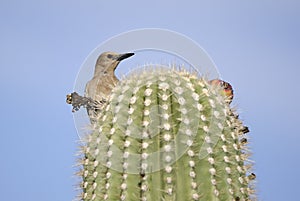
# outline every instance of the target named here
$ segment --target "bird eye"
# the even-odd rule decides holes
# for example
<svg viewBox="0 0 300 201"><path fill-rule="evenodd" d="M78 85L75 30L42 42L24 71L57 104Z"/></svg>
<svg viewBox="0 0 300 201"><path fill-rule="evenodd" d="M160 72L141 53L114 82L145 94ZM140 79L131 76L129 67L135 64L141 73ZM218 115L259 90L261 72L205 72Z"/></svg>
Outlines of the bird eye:
<svg viewBox="0 0 300 201"><path fill-rule="evenodd" d="M107 58L112 58L114 56L110 54L109 55L108 53Z"/></svg>

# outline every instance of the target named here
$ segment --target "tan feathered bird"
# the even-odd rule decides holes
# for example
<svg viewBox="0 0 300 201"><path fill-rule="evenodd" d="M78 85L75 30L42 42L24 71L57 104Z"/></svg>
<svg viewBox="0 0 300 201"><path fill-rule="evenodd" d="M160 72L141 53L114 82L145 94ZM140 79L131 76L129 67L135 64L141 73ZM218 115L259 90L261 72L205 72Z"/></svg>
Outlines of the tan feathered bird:
<svg viewBox="0 0 300 201"><path fill-rule="evenodd" d="M101 104L107 100L112 90L116 85L118 83L118 79L115 74L115 71L118 65L121 61L134 55L134 53L127 53L121 54L113 52L103 52L98 58L96 62L94 74L93 78L86 84L85 93L85 97L90 98L99 103L99 107L95 109L91 109L87 108L87 111L92 124L98 115Z"/></svg>

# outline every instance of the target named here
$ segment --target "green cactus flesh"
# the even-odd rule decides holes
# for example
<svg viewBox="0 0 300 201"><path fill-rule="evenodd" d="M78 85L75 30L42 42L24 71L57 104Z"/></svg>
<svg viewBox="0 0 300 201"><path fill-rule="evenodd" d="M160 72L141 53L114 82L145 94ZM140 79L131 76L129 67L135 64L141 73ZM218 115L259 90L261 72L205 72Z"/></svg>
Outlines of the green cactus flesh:
<svg viewBox="0 0 300 201"><path fill-rule="evenodd" d="M248 159L249 155L245 142L242 123L226 101L225 97L218 86L210 86L206 80L181 70L159 67L153 67L133 73L120 81L113 91L108 102L104 106L92 133L86 136L85 142L82 151L81 169L82 182L81 186L82 192L80 199L85 201L89 200L156 201L185 201L202 200L207 201L224 200L254 200L253 185L250 178L251 163Z"/></svg>

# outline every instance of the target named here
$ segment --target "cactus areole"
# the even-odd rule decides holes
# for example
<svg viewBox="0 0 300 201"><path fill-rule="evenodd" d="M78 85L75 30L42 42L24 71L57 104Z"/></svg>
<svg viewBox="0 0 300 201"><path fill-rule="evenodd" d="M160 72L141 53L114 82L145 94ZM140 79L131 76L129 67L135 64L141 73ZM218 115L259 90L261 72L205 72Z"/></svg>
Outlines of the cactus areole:
<svg viewBox="0 0 300 201"><path fill-rule="evenodd" d="M252 163L248 161L249 153L245 143L244 126L228 103L220 85L211 85L207 80L182 70L155 66L151 66L132 73L121 80L113 90L108 101L104 104L91 133L85 137L80 162L81 169L78 174L82 177L80 200L88 201L92 200L125 201L190 201L201 200L206 201L251 200L255 198L251 176Z"/></svg>

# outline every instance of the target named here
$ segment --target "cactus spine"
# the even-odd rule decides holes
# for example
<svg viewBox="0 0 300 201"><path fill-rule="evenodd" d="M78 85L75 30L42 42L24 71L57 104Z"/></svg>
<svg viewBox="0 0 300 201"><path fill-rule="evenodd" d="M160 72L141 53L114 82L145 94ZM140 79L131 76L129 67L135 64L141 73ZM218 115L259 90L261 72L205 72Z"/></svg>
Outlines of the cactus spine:
<svg viewBox="0 0 300 201"><path fill-rule="evenodd" d="M205 79L200 79L186 72L158 67L154 67L133 74L120 81L113 91L107 104L105 105L91 134L86 137L81 163L82 169L79 173L82 177L82 194L80 199L85 201L90 200L154 201L158 200L184 201L202 200L206 201L241 200L250 200L254 199L249 170L252 164L248 160L249 154L245 145L243 126L236 114L232 110L218 87L209 85Z"/></svg>

